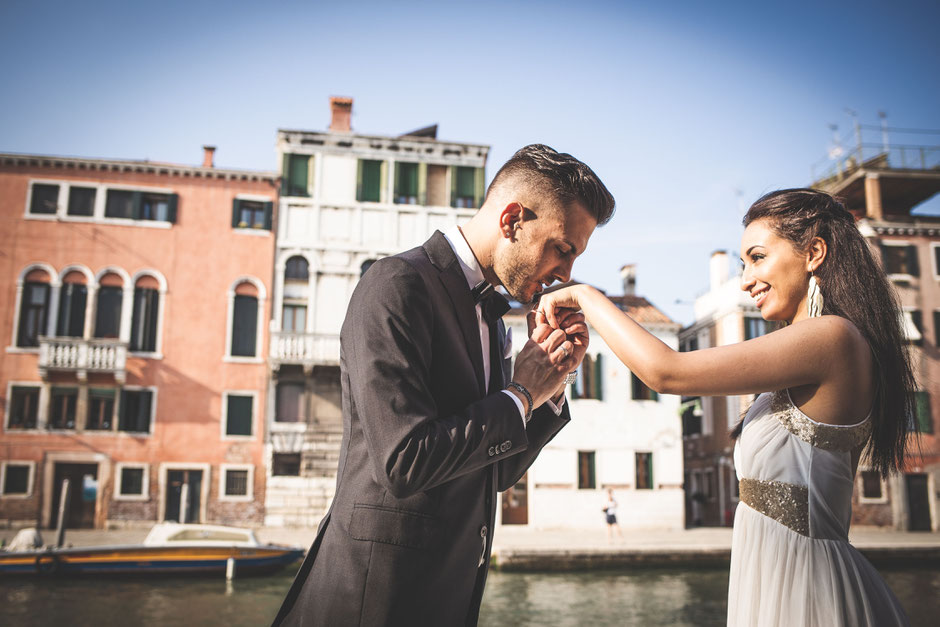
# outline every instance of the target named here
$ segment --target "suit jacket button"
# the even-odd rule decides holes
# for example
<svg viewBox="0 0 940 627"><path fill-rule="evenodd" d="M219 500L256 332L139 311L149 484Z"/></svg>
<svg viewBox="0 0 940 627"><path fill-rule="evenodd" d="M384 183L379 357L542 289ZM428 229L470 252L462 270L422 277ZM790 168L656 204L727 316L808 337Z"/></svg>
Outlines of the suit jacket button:
<svg viewBox="0 0 940 627"><path fill-rule="evenodd" d="M494 447L490 446L492 447L489 447L488 452L489 456L494 456L495 452Z"/></svg>
<svg viewBox="0 0 940 627"><path fill-rule="evenodd" d="M507 440L501 445L501 450L504 452L510 449L511 447L511 442Z"/></svg>
<svg viewBox="0 0 940 627"><path fill-rule="evenodd" d="M487 527L486 525L482 525L480 532L481 537L485 538L487 534Z"/></svg>

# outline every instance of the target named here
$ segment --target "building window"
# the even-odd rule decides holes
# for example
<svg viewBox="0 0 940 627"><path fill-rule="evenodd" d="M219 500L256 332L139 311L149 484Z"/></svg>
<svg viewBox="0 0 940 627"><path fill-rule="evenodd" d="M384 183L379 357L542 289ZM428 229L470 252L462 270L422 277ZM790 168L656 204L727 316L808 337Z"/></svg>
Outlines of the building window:
<svg viewBox="0 0 940 627"><path fill-rule="evenodd" d="M94 338L118 338L120 333L120 324L123 294L122 288L117 286L100 286L97 292L97 300Z"/></svg>
<svg viewBox="0 0 940 627"><path fill-rule="evenodd" d="M122 466L119 473L119 482L118 497L146 497L146 492L145 488L146 480L146 471L145 467L129 466Z"/></svg>
<svg viewBox="0 0 940 627"><path fill-rule="evenodd" d="M2 496L27 496L31 495L33 463L25 463L5 462L3 465Z"/></svg>
<svg viewBox="0 0 940 627"><path fill-rule="evenodd" d="M659 394L646 385L636 374L631 373L632 383L632 400L649 401L659 401Z"/></svg>
<svg viewBox="0 0 940 627"><path fill-rule="evenodd" d="M760 317L744 317L744 334L745 340L750 340L768 333L768 325L767 321Z"/></svg>
<svg viewBox="0 0 940 627"><path fill-rule="evenodd" d="M680 345L680 352L689 352L693 351L698 350L698 338L694 336L683 341Z"/></svg>
<svg viewBox="0 0 940 627"><path fill-rule="evenodd" d="M451 206L457 208L474 208L479 207L482 196L482 168L477 168L461 166L456 166L453 172L451 196Z"/></svg>
<svg viewBox="0 0 940 627"><path fill-rule="evenodd" d="M156 341L159 305L159 293L157 289L139 287L135 287L130 344L130 351L156 352Z"/></svg>
<svg viewBox="0 0 940 627"><path fill-rule="evenodd" d="M305 331L306 310L306 306L285 304L283 308L282 330L286 332L301 333Z"/></svg>
<svg viewBox="0 0 940 627"><path fill-rule="evenodd" d="M925 391L914 391L915 411L913 418L913 427L916 432L925 433L933 433L933 428L931 406L929 393Z"/></svg>
<svg viewBox="0 0 940 627"><path fill-rule="evenodd" d="M883 496L881 476L877 471L866 470L860 472L862 479L862 497L866 499L882 499Z"/></svg>
<svg viewBox="0 0 940 627"><path fill-rule="evenodd" d="M273 453L272 476L299 476L301 464L301 453Z"/></svg>
<svg viewBox="0 0 940 627"><path fill-rule="evenodd" d="M233 228L248 228L270 230L272 229L273 202L235 198L233 201L233 211L232 224Z"/></svg>
<svg viewBox="0 0 940 627"><path fill-rule="evenodd" d="M253 396L245 395L227 394L226 409L225 436L252 436L253 411Z"/></svg>
<svg viewBox="0 0 940 627"><path fill-rule="evenodd" d="M27 281L24 285L22 296L17 343L18 347L35 347L39 345L39 336L45 335L49 303L49 284L44 282Z"/></svg>
<svg viewBox="0 0 940 627"><path fill-rule="evenodd" d="M235 294L234 300L234 309L232 329L231 356L255 357L256 353L257 321L258 311L258 299L253 296Z"/></svg>
<svg viewBox="0 0 940 627"><path fill-rule="evenodd" d="M40 387L12 386L7 425L7 430L22 429L33 429L37 428L39 397L40 393Z"/></svg>
<svg viewBox="0 0 940 627"><path fill-rule="evenodd" d="M74 187L69 187L69 197L67 211L68 216L76 216L91 217L94 213L94 208L97 190L94 188Z"/></svg>
<svg viewBox="0 0 940 627"><path fill-rule="evenodd" d="M98 430L109 431L113 429L115 400L116 395L114 389L97 389L93 388L89 390L88 407L88 412L85 429L88 430Z"/></svg>
<svg viewBox="0 0 940 627"><path fill-rule="evenodd" d="M578 371L578 375L576 380L572 385L572 399L588 399L603 400L602 370L603 354L592 355L586 354Z"/></svg>
<svg viewBox="0 0 940 627"><path fill-rule="evenodd" d="M635 454L636 476L636 489L653 489L653 476L652 453L648 452L638 452Z"/></svg>
<svg viewBox="0 0 940 627"><path fill-rule="evenodd" d="M698 396L683 403L681 407L681 413L683 436L690 436L702 434L702 420L703 412L701 404L701 400Z"/></svg>
<svg viewBox="0 0 940 627"><path fill-rule="evenodd" d="M286 196L297 196L304 197L309 196L308 182L309 164L310 157L306 155L284 154L282 186L282 194Z"/></svg>
<svg viewBox="0 0 940 627"><path fill-rule="evenodd" d="M303 422L302 402L304 397L304 386L302 383L280 382L277 385L276 397L275 420L277 422L292 423Z"/></svg>
<svg viewBox="0 0 940 627"><path fill-rule="evenodd" d="M87 300L87 288L85 284L66 282L60 288L58 311L57 329L56 334L60 337L83 337Z"/></svg>
<svg viewBox="0 0 940 627"><path fill-rule="evenodd" d="M717 494L715 483L715 475L712 469L706 469L704 473L704 496L710 500L715 498Z"/></svg>
<svg viewBox="0 0 940 627"><path fill-rule="evenodd" d="M305 281L309 279L309 265L306 259L301 256L293 256L287 260L285 267L285 280L301 280Z"/></svg>
<svg viewBox="0 0 940 627"><path fill-rule="evenodd" d="M250 489L251 473L248 468L227 468L223 466L222 471L222 497L237 500L245 500L250 499L251 493Z"/></svg>
<svg viewBox="0 0 940 627"><path fill-rule="evenodd" d="M590 452L578 451L578 489L595 489L596 485L595 474L595 452Z"/></svg>
<svg viewBox="0 0 940 627"><path fill-rule="evenodd" d="M177 194L156 193L126 190L107 189L105 208L105 217L112 218L167 222L174 223L176 218Z"/></svg>
<svg viewBox="0 0 940 627"><path fill-rule="evenodd" d="M930 246L932 247L934 270L934 276L940 281L940 243L934 243Z"/></svg>
<svg viewBox="0 0 940 627"><path fill-rule="evenodd" d="M149 433L150 429L153 394L152 390L125 390L121 391L118 428L121 431L137 433Z"/></svg>
<svg viewBox="0 0 940 627"><path fill-rule="evenodd" d="M903 330L906 340L910 343L919 346L923 345L923 338L924 332L922 312L918 310L906 309L903 312Z"/></svg>
<svg viewBox="0 0 940 627"><path fill-rule="evenodd" d="M377 160L364 160L360 159L358 162L357 181L357 201L364 202L380 202L383 185L383 166L384 162Z"/></svg>
<svg viewBox="0 0 940 627"><path fill-rule="evenodd" d="M919 276L919 268L917 256L917 247L913 245L892 245L882 242L881 249L885 272L889 275L900 275Z"/></svg>
<svg viewBox="0 0 940 627"><path fill-rule="evenodd" d="M29 213L41 215L53 215L57 213L59 189L59 185L47 184L33 184L30 205Z"/></svg>
<svg viewBox="0 0 940 627"><path fill-rule="evenodd" d="M76 414L78 391L76 388L59 388L53 387L51 393L51 397L49 411L48 428L53 429L74 429L76 422Z"/></svg>
<svg viewBox="0 0 940 627"><path fill-rule="evenodd" d="M395 202L399 204L419 204L419 163L399 162L395 164Z"/></svg>

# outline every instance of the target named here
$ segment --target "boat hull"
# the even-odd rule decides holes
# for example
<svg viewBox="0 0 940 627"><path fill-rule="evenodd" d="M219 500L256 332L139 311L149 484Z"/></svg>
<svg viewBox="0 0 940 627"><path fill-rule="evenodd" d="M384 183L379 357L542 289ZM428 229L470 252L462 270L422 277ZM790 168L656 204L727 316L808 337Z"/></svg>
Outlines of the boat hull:
<svg viewBox="0 0 940 627"><path fill-rule="evenodd" d="M230 558L235 560L235 576L263 574L274 572L300 559L304 553L299 548L272 546L256 547L194 547L147 547L135 546L56 549L42 551L0 553L0 575L74 576L101 575L224 575Z"/></svg>

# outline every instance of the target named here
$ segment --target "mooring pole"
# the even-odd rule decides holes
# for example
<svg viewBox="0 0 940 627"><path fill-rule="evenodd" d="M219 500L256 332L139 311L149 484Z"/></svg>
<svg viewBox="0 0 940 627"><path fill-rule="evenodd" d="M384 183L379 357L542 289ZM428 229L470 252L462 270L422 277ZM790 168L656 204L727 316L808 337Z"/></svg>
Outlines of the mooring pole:
<svg viewBox="0 0 940 627"><path fill-rule="evenodd" d="M180 506L179 523L186 523L188 515L189 493L189 483L185 482L181 487L180 502Z"/></svg>
<svg viewBox="0 0 940 627"><path fill-rule="evenodd" d="M230 581L234 579L235 571L235 562L234 558L230 557L226 561L226 580Z"/></svg>
<svg viewBox="0 0 940 627"><path fill-rule="evenodd" d="M58 513L58 520L55 547L63 547L66 528L66 518L70 500L70 481L66 477L62 483L59 506Z"/></svg>

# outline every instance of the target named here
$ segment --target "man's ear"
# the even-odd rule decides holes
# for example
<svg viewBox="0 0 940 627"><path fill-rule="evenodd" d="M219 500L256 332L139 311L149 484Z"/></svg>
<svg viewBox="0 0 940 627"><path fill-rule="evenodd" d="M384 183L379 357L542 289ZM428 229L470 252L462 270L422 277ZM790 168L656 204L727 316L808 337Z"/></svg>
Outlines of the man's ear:
<svg viewBox="0 0 940 627"><path fill-rule="evenodd" d="M523 219L524 207L519 203L513 202L506 205L501 212L499 216L499 223L500 231L503 237L511 240L515 240L515 234Z"/></svg>
<svg viewBox="0 0 940 627"><path fill-rule="evenodd" d="M822 264L826 257L828 252L828 248L825 240L817 236L810 243L807 253L807 271L814 272Z"/></svg>

